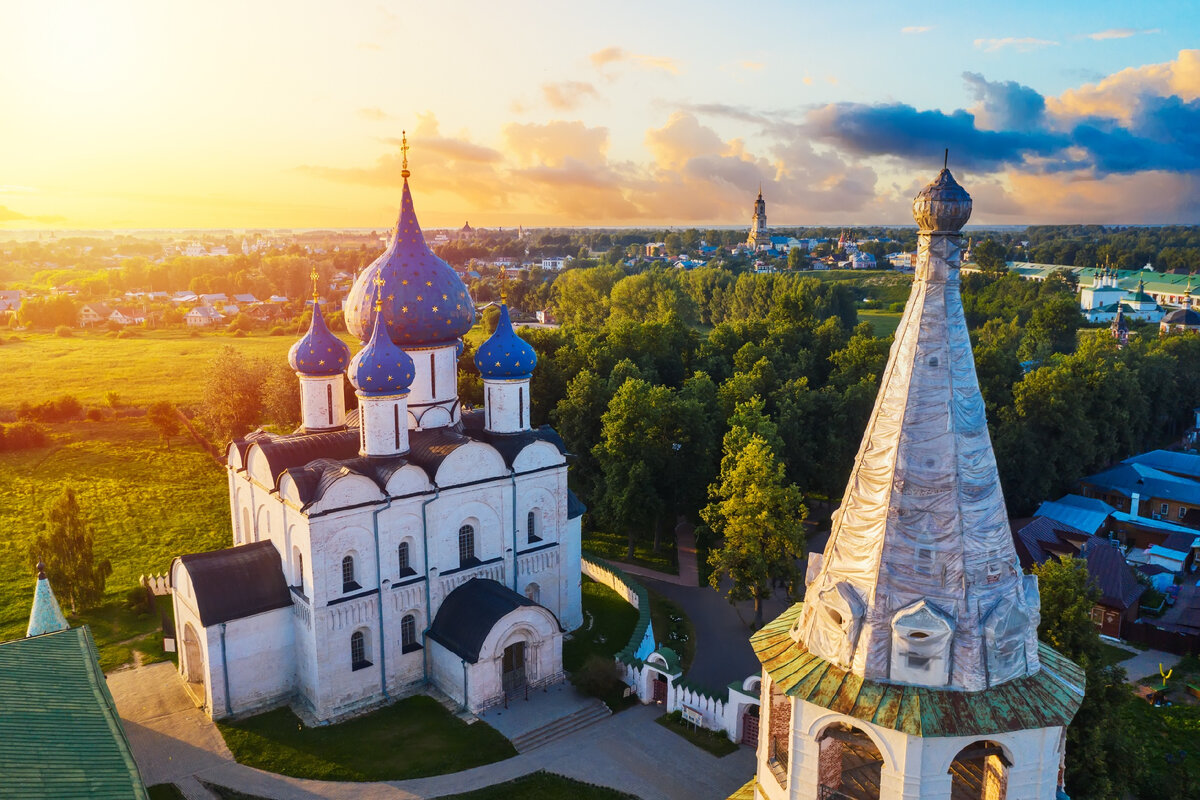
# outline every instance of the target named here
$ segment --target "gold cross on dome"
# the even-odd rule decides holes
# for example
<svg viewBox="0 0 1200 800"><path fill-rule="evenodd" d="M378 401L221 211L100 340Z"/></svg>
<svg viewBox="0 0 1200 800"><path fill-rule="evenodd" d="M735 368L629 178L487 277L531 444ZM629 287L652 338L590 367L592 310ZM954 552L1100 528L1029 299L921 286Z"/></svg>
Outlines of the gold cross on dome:
<svg viewBox="0 0 1200 800"><path fill-rule="evenodd" d="M402 142L401 146L402 156L402 178L407 179L411 174L408 168L407 155L409 148L409 146L407 142L406 131L402 131Z"/></svg>
<svg viewBox="0 0 1200 800"><path fill-rule="evenodd" d="M318 284L319 274L315 265L315 263L311 270L310 275L313 287L313 300L315 305L319 297Z"/></svg>

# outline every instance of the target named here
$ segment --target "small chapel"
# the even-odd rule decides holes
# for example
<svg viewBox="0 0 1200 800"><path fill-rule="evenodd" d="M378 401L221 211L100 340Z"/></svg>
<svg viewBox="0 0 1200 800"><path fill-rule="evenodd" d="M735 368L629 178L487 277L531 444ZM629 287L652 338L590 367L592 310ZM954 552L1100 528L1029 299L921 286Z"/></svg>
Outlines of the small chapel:
<svg viewBox="0 0 1200 800"><path fill-rule="evenodd" d="M893 344L874 407L824 553L810 554L804 598L767 625L750 640L762 664L760 733L756 778L735 796L759 800L1052 800L1063 797L1065 730L1083 701L1083 669L1036 639L1041 607L1036 576L1023 574L1013 544L960 295L961 230L973 210L970 196L945 169L914 198L913 213L919 227L916 278Z"/></svg>
<svg viewBox="0 0 1200 800"><path fill-rule="evenodd" d="M233 541L225 550L179 556L170 569L181 675L211 717L218 718L288 704L310 720L330 721L408 694L435 689L474 713L562 678L562 634L581 625L580 502L567 488L567 452L555 430L531 425L530 384L537 360L535 350L516 334L505 303L495 331L474 356L485 386L483 408L466 408L458 397L458 361L476 312L466 286L452 268L429 249L413 209L405 140L400 216L387 250L359 275L344 305L347 328L362 344L355 354L329 330L314 296L311 326L288 354L300 385L303 425L286 436L257 431L229 444L226 463ZM358 408L347 412L343 383L350 380Z"/></svg>

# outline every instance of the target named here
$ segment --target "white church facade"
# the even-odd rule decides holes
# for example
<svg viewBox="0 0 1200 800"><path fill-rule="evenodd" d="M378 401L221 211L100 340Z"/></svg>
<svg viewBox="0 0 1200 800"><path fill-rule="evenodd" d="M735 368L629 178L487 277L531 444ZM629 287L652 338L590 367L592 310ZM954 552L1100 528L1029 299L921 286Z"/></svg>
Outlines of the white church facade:
<svg viewBox="0 0 1200 800"><path fill-rule="evenodd" d="M301 384L303 428L287 436L256 432L229 445L226 463L234 546L224 550L181 556L171 566L180 672L214 719L287 703L321 722L433 686L473 712L516 694L562 679L562 634L581 625L580 503L567 488L567 455L555 431L531 426L529 386L537 354L514 333L505 306L497 330L475 356L485 383L485 408L465 411L457 395L457 358L475 314L465 286L451 268L428 249L415 217L405 164L401 216L388 249L359 276L345 304L347 326L364 344L357 355L327 329L316 303L310 329L288 356ZM358 408L347 414L342 389L347 376L357 391Z"/></svg>

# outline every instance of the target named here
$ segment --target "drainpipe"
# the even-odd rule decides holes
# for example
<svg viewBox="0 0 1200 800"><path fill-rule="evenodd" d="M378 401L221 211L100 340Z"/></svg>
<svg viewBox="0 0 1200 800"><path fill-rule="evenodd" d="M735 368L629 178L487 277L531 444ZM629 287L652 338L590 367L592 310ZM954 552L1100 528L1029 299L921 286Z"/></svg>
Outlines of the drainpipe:
<svg viewBox="0 0 1200 800"><path fill-rule="evenodd" d="M460 659L463 667L463 711L469 711L468 690L468 674L467 665L464 659Z"/></svg>
<svg viewBox="0 0 1200 800"><path fill-rule="evenodd" d="M378 516L390 508L393 499L388 495L385 505L373 512L373 520L374 538L377 572L377 584L379 591L377 607L378 612L380 635L379 645L380 659L381 687L385 701L390 699L386 684L386 637L383 616L383 608L382 565L380 556Z"/></svg>
<svg viewBox="0 0 1200 800"><path fill-rule="evenodd" d="M220 637L222 656L222 662L223 680L225 696L225 710L227 716L232 715L231 706L228 669L227 662L226 639L226 623L220 623Z"/></svg>
<svg viewBox="0 0 1200 800"><path fill-rule="evenodd" d="M515 469L510 468L510 480L512 491L512 532L513 554L513 583L512 587L513 591L518 593L518 561L517 538L517 492L515 478Z"/></svg>
<svg viewBox="0 0 1200 800"><path fill-rule="evenodd" d="M431 581L429 569L427 509L428 505L437 500L440 495L440 488L435 481L434 486L435 492L433 497L422 502L423 554L424 567L427 623L422 635L424 641L423 654L423 680L428 681L429 666L428 661L429 654L427 635L428 631L432 624L431 591Z"/></svg>

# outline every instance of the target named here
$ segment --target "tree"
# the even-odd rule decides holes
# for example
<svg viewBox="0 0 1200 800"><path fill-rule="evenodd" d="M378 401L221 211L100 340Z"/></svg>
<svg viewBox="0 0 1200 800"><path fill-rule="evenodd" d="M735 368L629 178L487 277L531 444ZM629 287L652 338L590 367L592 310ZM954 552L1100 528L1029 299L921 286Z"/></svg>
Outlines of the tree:
<svg viewBox="0 0 1200 800"><path fill-rule="evenodd" d="M972 255L974 262L983 273L996 274L1002 274L1007 272L1006 255L1005 247L992 239L986 239L973 248Z"/></svg>
<svg viewBox="0 0 1200 800"><path fill-rule="evenodd" d="M93 550L93 533L90 525L83 515L72 489L67 488L47 509L43 532L32 544L29 551L30 566L35 566L39 561L45 563L46 575L61 596L67 597L72 614L94 606L104 594L106 580L112 573L111 563L106 559L96 561Z"/></svg>
<svg viewBox="0 0 1200 800"><path fill-rule="evenodd" d="M178 434L181 426L178 413L169 401L158 401L147 407L147 420L158 432L167 448L169 450L170 437Z"/></svg>
<svg viewBox="0 0 1200 800"><path fill-rule="evenodd" d="M804 255L802 250L797 247L793 247L788 251L787 262L788 268L794 270L801 269L804 265Z"/></svg>
<svg viewBox="0 0 1200 800"><path fill-rule="evenodd" d="M1103 800L1130 795L1144 759L1139 751L1142 745L1138 732L1130 729L1132 722L1128 712L1131 696L1124 680L1124 671L1119 667L1103 665L1098 629L1091 621L1090 612L1101 594L1088 573L1086 560L1063 556L1060 560L1053 559L1032 569L1038 577L1041 600L1041 618L1038 637L1084 668L1086 684L1084 699L1067 731L1066 790L1075 800Z"/></svg>
<svg viewBox="0 0 1200 800"><path fill-rule="evenodd" d="M262 406L263 386L263 371L261 362L247 358L230 345L225 345L218 353L211 364L205 378L200 416L215 438L223 443L247 432L260 418Z"/></svg>
<svg viewBox="0 0 1200 800"><path fill-rule="evenodd" d="M728 595L730 601L753 599L755 608L755 627L763 625L762 601L771 595L773 582L783 582L791 589L798 577L797 561L804 554L804 535L802 523L807 514L798 488L785 482L784 469L765 439L754 433L739 451L732 450L743 437L733 429L726 437L725 459L732 462L727 470L723 464L721 480L709 490L713 501L701 513L702 518L722 539L719 547L709 553L708 562L712 569L709 580L714 589L719 587L722 576L728 576L732 582Z"/></svg>

